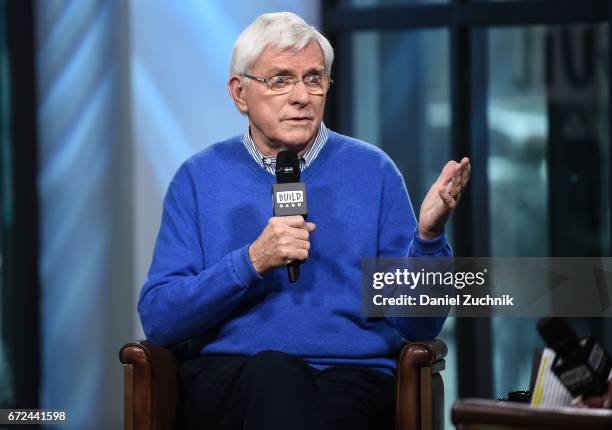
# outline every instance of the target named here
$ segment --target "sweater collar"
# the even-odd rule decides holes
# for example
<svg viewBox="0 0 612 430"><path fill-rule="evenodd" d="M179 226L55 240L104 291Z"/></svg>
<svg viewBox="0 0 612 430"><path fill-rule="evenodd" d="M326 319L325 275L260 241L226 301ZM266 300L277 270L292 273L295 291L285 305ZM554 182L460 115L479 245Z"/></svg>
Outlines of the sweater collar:
<svg viewBox="0 0 612 430"><path fill-rule="evenodd" d="M243 136L242 141L247 150L256 163L262 168L275 175L276 163L276 157L264 155L254 143L250 134L249 129L247 125L247 129ZM319 130L312 145L308 149L299 159L301 171L304 171L316 158L327 141L328 135L328 131L323 122L321 122Z"/></svg>

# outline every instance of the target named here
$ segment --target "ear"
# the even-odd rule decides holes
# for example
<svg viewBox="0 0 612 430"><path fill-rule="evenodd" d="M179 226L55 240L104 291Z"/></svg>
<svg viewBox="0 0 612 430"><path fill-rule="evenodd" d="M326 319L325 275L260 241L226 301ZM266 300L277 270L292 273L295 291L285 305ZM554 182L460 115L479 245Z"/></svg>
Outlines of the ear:
<svg viewBox="0 0 612 430"><path fill-rule="evenodd" d="M228 90L236 106L240 111L242 113L247 113L248 110L246 101L244 97L245 89L243 80L238 75L233 75L229 78L228 85Z"/></svg>

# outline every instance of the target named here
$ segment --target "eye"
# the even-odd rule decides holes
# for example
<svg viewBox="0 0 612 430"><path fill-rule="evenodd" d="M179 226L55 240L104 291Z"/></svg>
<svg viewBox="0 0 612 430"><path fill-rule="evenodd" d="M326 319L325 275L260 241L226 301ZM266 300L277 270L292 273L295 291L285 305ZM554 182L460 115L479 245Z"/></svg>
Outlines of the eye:
<svg viewBox="0 0 612 430"><path fill-rule="evenodd" d="M304 78L304 82L306 85L310 85L317 86L321 84L322 80L322 79L321 75L317 74L311 74Z"/></svg>
<svg viewBox="0 0 612 430"><path fill-rule="evenodd" d="M276 88L284 88L291 84L292 80L291 76L277 75L270 78L270 82L273 87Z"/></svg>

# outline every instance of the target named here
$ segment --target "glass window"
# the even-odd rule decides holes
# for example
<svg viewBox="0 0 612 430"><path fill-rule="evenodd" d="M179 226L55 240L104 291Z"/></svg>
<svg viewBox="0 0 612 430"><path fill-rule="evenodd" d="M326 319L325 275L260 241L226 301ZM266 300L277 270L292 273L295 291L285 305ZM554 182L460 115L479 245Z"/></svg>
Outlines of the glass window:
<svg viewBox="0 0 612 430"><path fill-rule="evenodd" d="M610 251L608 218L609 202L608 69L607 25L574 25L567 27L538 27L493 29L488 32L488 99L487 103L489 148L488 169L490 212L490 246L492 256L586 256L607 255ZM492 318L495 393L501 397L510 390L528 389L532 354L535 348L543 345L536 332L536 320L528 318Z"/></svg>
<svg viewBox="0 0 612 430"><path fill-rule="evenodd" d="M444 164L450 159L450 106L448 29L421 31L391 32L355 32L351 37L352 79L352 130L347 131L353 136L381 147L394 161L403 174L417 217L421 202L429 188L437 178ZM449 351L444 372L445 398L445 411L449 411L456 397L456 352L454 334L455 318L450 318L446 323L440 336L446 343ZM449 414L445 414L447 429L452 427ZM449 226L446 233L452 234Z"/></svg>
<svg viewBox="0 0 612 430"><path fill-rule="evenodd" d="M531 25L534 17L514 0L419 1L385 0L341 0L326 10L335 20L342 11L367 7L376 12L389 11L388 6L411 5L415 8L394 8L393 32L377 14L362 16L355 22L343 21L341 30L334 31L335 21L331 19L328 33L342 41L341 51L345 53L345 37L353 42L352 53L338 57L339 68L351 88L337 84L341 91L330 93L337 106L335 121L345 132L382 147L394 160L405 177L416 213L426 190L450 155L470 144L474 169L472 185L471 203L457 218L470 225L468 230L455 230L459 252L496 256L603 256L611 254L610 210L609 85L609 30L606 15L587 14L583 19L598 23L583 24L578 21L562 28L553 23L570 11L577 16L586 10L578 3L566 2L560 14L539 15L540 26ZM473 365L462 371L460 392L479 397L505 396L508 391L528 388L534 349L544 345L537 333L535 318L493 318L479 321L449 319L441 336L449 347L449 361L444 373L447 413L457 393L457 355ZM579 335L590 333L609 348L612 343L612 321L603 318L570 320ZM482 21L487 1L506 2L507 17L501 29ZM419 24L411 21L413 10L426 12ZM454 141L450 142L450 118L470 121L453 124ZM461 14L465 27L449 35ZM453 7L459 14L448 14L448 7L427 7L437 3ZM449 88L453 88L456 102L449 106ZM607 1L595 0L594 8L602 8ZM452 221L446 230L454 238ZM449 52L449 38L457 51ZM443 30L429 28L442 25Z"/></svg>
<svg viewBox="0 0 612 430"><path fill-rule="evenodd" d="M408 32L356 32L352 37L352 56L354 76L352 83L352 112L353 136L379 146L389 154L403 174L417 215L420 204L430 186L437 178L443 166L450 156L449 132L450 122L448 60L448 30L429 30Z"/></svg>

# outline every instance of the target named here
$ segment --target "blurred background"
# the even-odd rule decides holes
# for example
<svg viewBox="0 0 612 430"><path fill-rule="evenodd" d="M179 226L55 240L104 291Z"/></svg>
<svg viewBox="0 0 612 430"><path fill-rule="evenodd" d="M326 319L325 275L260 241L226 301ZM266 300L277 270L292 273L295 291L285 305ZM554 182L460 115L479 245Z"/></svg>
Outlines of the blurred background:
<svg viewBox="0 0 612 430"><path fill-rule="evenodd" d="M59 408L68 410L70 422L65 428L110 429L122 426L122 372L117 353L123 343L143 337L135 304L148 269L161 214L161 203L168 183L181 162L212 143L243 132L246 124L231 102L225 87L232 46L239 33L262 12L293 11L321 29L331 41L336 53L325 121L328 127L379 146L389 153L402 172L416 209L446 160L470 155L473 168L472 180L448 231L457 256L611 256L610 57L612 9L607 0L429 0L267 0L254 2L189 0L0 0L0 408ZM449 319L440 337L450 346L445 373L446 411L457 397L501 397L511 390L528 389L532 351L543 344L536 334L534 318ZM612 351L612 324L608 318L571 320L579 334L591 333Z"/></svg>

